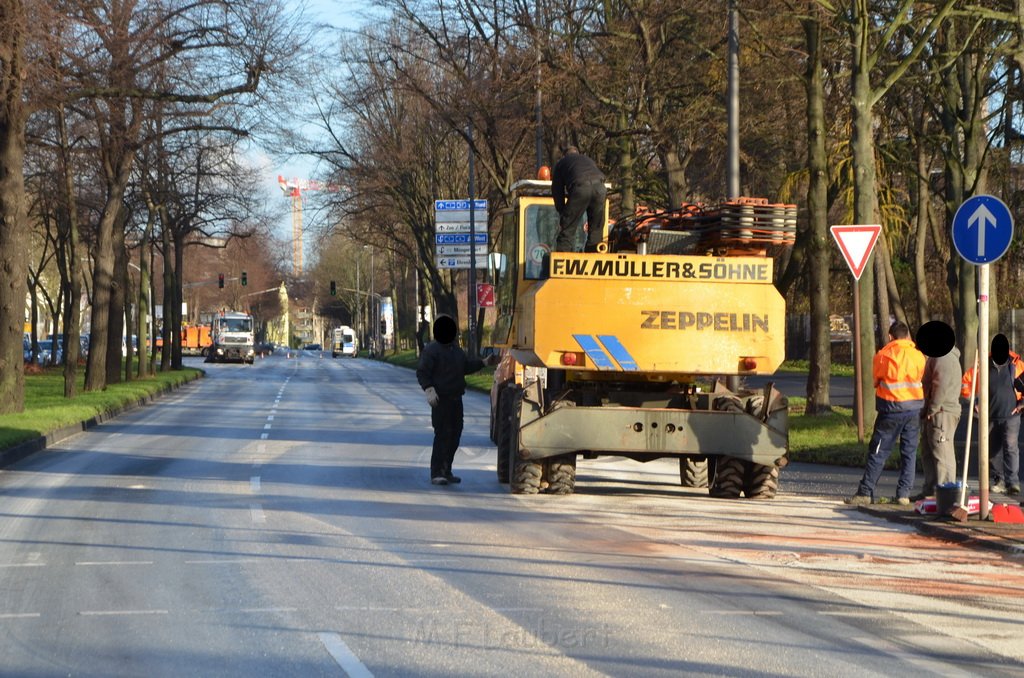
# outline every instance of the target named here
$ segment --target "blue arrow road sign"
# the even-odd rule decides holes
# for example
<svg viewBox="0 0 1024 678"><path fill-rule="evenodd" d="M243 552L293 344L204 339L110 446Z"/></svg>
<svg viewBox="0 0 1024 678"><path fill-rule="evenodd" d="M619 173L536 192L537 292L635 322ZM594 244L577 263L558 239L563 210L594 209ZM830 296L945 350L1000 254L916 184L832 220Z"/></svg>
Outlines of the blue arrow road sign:
<svg viewBox="0 0 1024 678"><path fill-rule="evenodd" d="M962 258L971 263L978 264L987 264L999 259L1007 250L1012 239L1014 224L1013 218L1007 206L999 199L989 195L979 195L964 201L958 209L954 217L952 227L952 235L954 246Z"/></svg>

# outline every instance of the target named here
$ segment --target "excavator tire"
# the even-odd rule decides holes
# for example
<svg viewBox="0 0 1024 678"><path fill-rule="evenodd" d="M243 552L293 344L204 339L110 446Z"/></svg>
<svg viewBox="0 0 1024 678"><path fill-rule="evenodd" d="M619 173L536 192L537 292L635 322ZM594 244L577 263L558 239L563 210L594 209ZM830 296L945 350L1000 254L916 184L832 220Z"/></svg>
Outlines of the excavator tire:
<svg viewBox="0 0 1024 678"><path fill-rule="evenodd" d="M576 473L576 454L567 454L551 458L546 462L547 468L547 481L548 485L545 492L551 494L568 495L574 492Z"/></svg>
<svg viewBox="0 0 1024 678"><path fill-rule="evenodd" d="M510 491L514 494L536 494L540 492L543 473L543 466L539 461L527 459L521 459L518 454L519 448L519 426L522 403L522 388L516 387L509 390L509 425L505 439L505 445L508 452L509 479Z"/></svg>
<svg viewBox="0 0 1024 678"><path fill-rule="evenodd" d="M679 459L680 475L680 482L683 487L700 488L704 488L709 486L709 466L707 457L685 457Z"/></svg>
<svg viewBox="0 0 1024 678"><path fill-rule="evenodd" d="M709 491L710 496L717 498L735 499L740 497L744 487L745 469L743 460L731 457L721 457L718 461L714 478Z"/></svg>
<svg viewBox="0 0 1024 678"><path fill-rule="evenodd" d="M744 486L744 493L748 499L774 499L777 493L779 484L779 469L776 465L768 466L762 465L747 461L747 471Z"/></svg>

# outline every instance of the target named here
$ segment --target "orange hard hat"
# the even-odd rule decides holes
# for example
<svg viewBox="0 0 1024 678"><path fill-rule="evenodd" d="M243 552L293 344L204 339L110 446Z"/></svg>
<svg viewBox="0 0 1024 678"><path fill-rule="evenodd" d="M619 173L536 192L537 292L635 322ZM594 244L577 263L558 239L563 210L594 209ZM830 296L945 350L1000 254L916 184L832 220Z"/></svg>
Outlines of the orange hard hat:
<svg viewBox="0 0 1024 678"><path fill-rule="evenodd" d="M551 171L550 167L546 165L542 165L538 170L538 179L547 181L551 180Z"/></svg>

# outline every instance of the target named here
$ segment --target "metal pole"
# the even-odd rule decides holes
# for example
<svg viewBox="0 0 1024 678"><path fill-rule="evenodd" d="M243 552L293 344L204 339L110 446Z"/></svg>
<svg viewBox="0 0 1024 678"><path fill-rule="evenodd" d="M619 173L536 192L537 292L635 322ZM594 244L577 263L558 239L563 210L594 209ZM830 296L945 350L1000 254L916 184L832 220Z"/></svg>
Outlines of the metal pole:
<svg viewBox="0 0 1024 678"><path fill-rule="evenodd" d="M864 407L865 407L861 377L863 367L860 360L860 350L861 346L860 329L859 280L855 277L853 285L853 333L854 337L853 358L855 375L854 380L855 387L854 406L856 412L858 441L861 445L864 441Z"/></svg>
<svg viewBox="0 0 1024 678"><path fill-rule="evenodd" d="M728 121L728 181L727 190L729 199L739 197L740 193L739 104L739 19L737 7L737 0L729 0L728 13L728 72L727 95Z"/></svg>
<svg viewBox="0 0 1024 678"><path fill-rule="evenodd" d="M364 337L361 326L361 310L362 306L360 280L360 268L361 250L357 252L357 262L356 299L355 317L356 333L360 341L362 341Z"/></svg>
<svg viewBox="0 0 1024 678"><path fill-rule="evenodd" d="M739 23L735 0L729 0L728 9L728 55L727 110L728 126L727 155L728 165L727 192L729 198L737 198L740 192L739 151ZM735 375L729 375L726 380L726 387L735 393L740 387L740 377Z"/></svg>
<svg viewBox="0 0 1024 678"><path fill-rule="evenodd" d="M468 301L469 354L475 357L478 353L476 347L476 296L475 213L475 168L473 148L473 125L471 120L468 126L469 150L469 190L470 258L469 282L467 291Z"/></svg>
<svg viewBox="0 0 1024 678"><path fill-rule="evenodd" d="M540 0L535 3L536 57L536 84L535 107L535 127L536 170L538 171L543 164L543 128L542 105L542 52L540 38L541 34L539 25L541 16L540 7Z"/></svg>
<svg viewBox="0 0 1024 678"><path fill-rule="evenodd" d="M979 394L978 399L979 415L978 438L978 468L980 504L980 518L985 521L988 517L989 485L989 368L991 357L981 360L980 355L989 355L989 264L981 264L978 269L979 279L978 283L979 297L978 311L979 315L978 348L979 353L978 370L975 376L978 381Z"/></svg>
<svg viewBox="0 0 1024 678"><path fill-rule="evenodd" d="M372 344L373 354L376 355L378 348L378 331L374 290L375 286L374 281L375 277L374 248L371 246L370 250L371 254L371 267L370 286L368 291L369 317L369 322L372 323L370 327L370 334L372 338Z"/></svg>

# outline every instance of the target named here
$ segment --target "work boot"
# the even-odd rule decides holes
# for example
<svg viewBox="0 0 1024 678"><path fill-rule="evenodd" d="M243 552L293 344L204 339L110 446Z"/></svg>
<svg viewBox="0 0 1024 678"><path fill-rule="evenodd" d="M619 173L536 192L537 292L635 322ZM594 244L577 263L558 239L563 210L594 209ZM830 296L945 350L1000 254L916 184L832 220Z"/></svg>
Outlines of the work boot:
<svg viewBox="0 0 1024 678"><path fill-rule="evenodd" d="M1006 488L1002 481L997 481L997 482L990 484L990 492L998 494L1006 494Z"/></svg>
<svg viewBox="0 0 1024 678"><path fill-rule="evenodd" d="M431 483L435 485L447 485L449 482L447 478L443 476L437 476L432 478Z"/></svg>
<svg viewBox="0 0 1024 678"><path fill-rule="evenodd" d="M934 493L930 494L922 492L910 497L910 501L914 502L921 501L930 497L934 497Z"/></svg>
<svg viewBox="0 0 1024 678"><path fill-rule="evenodd" d="M1010 496L1016 496L1020 495L1021 491L1021 487L1016 485L1010 485L1007 489L1006 494Z"/></svg>
<svg viewBox="0 0 1024 678"><path fill-rule="evenodd" d="M457 476L453 475L451 471L447 471L445 475L447 482L451 484L457 484L461 483L461 478Z"/></svg>
<svg viewBox="0 0 1024 678"><path fill-rule="evenodd" d="M848 505L870 505L872 502L872 498L870 495L866 495L856 494L851 497L844 499L844 503Z"/></svg>
<svg viewBox="0 0 1024 678"><path fill-rule="evenodd" d="M901 496L894 499L895 503L902 506L909 505L911 502L910 498Z"/></svg>

